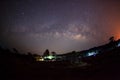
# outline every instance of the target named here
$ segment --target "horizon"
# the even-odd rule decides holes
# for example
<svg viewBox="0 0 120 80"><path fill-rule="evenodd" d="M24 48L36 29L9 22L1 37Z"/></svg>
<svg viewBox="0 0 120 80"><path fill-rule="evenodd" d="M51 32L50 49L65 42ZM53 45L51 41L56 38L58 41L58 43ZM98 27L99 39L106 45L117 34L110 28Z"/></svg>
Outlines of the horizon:
<svg viewBox="0 0 120 80"><path fill-rule="evenodd" d="M102 46L110 43L110 37L109 40L107 43L100 45L92 47L91 47L87 49L76 51L75 50L64 53L57 53L56 51L52 51L48 49L47 49L46 48L44 52L40 54L28 51L26 52L22 52L18 49L14 48L9 48L1 44L0 43L0 47L4 49L8 49L13 52L15 51L12 49L15 49L19 52L17 53L24 54L28 54L28 53L32 54L43 55L45 51L48 50L50 55L51 54L53 53L51 52L54 52L59 55L60 54L65 54L70 53L74 51L76 52L80 52L92 49L93 48ZM113 41L117 41L120 40L120 37L119 39L115 39L113 36ZM120 46L120 43L118 43L118 46Z"/></svg>

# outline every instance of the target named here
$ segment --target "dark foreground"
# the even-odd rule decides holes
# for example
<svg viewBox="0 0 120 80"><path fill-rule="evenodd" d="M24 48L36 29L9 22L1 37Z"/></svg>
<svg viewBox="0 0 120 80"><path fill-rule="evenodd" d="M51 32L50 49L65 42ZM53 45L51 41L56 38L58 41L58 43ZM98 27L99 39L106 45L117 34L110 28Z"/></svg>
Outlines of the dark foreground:
<svg viewBox="0 0 120 80"><path fill-rule="evenodd" d="M59 62L37 62L24 60L24 58L22 58L19 56L6 54L9 53L7 52L3 54L2 52L0 55L0 80L120 80L120 48L118 48L108 52L105 52L104 55L101 55L94 58L86 58L86 59L82 61L84 61L90 65L88 65L80 67L78 66L74 66L68 62L63 62L65 61Z"/></svg>
<svg viewBox="0 0 120 80"><path fill-rule="evenodd" d="M82 80L120 80L120 65L118 63L120 62L118 62L109 64L102 66L104 65L98 65L86 67L78 68L80 67L73 68L69 68L63 67L63 63L62 66L60 64L55 67L48 67L54 64L57 64L55 63L34 63L28 64L30 63L26 64L15 64L9 63L1 67L1 79L4 80L2 79L9 80L77 80L75 79ZM66 66L65 64L64 66Z"/></svg>

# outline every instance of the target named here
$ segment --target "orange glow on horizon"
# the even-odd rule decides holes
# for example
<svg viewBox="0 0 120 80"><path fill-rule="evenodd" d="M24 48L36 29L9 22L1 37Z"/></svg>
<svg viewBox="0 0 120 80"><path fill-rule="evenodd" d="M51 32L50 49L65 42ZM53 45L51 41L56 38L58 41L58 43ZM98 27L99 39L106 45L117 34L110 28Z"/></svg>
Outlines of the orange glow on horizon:
<svg viewBox="0 0 120 80"><path fill-rule="evenodd" d="M120 28L119 27L115 29L117 30L114 31L114 35L115 39L116 40L120 39L120 30L119 32Z"/></svg>
<svg viewBox="0 0 120 80"><path fill-rule="evenodd" d="M112 28L111 30L113 34L114 38L115 36L115 40L116 40L120 39L120 20L116 19L115 22L112 23Z"/></svg>
<svg viewBox="0 0 120 80"><path fill-rule="evenodd" d="M116 33L115 39L118 39L116 40L120 39L120 33L118 33L117 35Z"/></svg>

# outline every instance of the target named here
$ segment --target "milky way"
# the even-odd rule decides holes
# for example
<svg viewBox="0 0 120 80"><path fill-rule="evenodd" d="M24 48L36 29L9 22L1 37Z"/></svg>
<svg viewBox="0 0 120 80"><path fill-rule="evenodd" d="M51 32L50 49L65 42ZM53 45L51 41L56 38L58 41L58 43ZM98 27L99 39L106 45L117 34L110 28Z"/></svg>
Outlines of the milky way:
<svg viewBox="0 0 120 80"><path fill-rule="evenodd" d="M16 48L21 51L26 52L31 52L41 54L46 50L44 49L49 49L50 51L54 51L58 53L64 53L68 52L73 51L73 50L78 51L91 48L97 46L104 44L108 42L109 37L114 36L115 36L116 39L120 38L120 1L114 0L11 0L13 1L7 0L5 0L0 2L0 7L1 11L0 15L1 17L0 22L1 20L0 27L0 43L11 48L15 47Z"/></svg>

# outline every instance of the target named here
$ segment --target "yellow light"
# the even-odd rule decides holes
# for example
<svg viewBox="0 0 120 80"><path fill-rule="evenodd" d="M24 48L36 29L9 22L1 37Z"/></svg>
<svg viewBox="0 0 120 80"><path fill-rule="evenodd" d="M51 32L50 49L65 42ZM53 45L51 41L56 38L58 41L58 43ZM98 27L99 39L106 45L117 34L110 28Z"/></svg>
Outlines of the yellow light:
<svg viewBox="0 0 120 80"><path fill-rule="evenodd" d="M38 61L44 61L43 57L42 59L38 59Z"/></svg>
<svg viewBox="0 0 120 80"><path fill-rule="evenodd" d="M43 57L37 56L35 57L36 61L44 61L44 59L42 58Z"/></svg>

